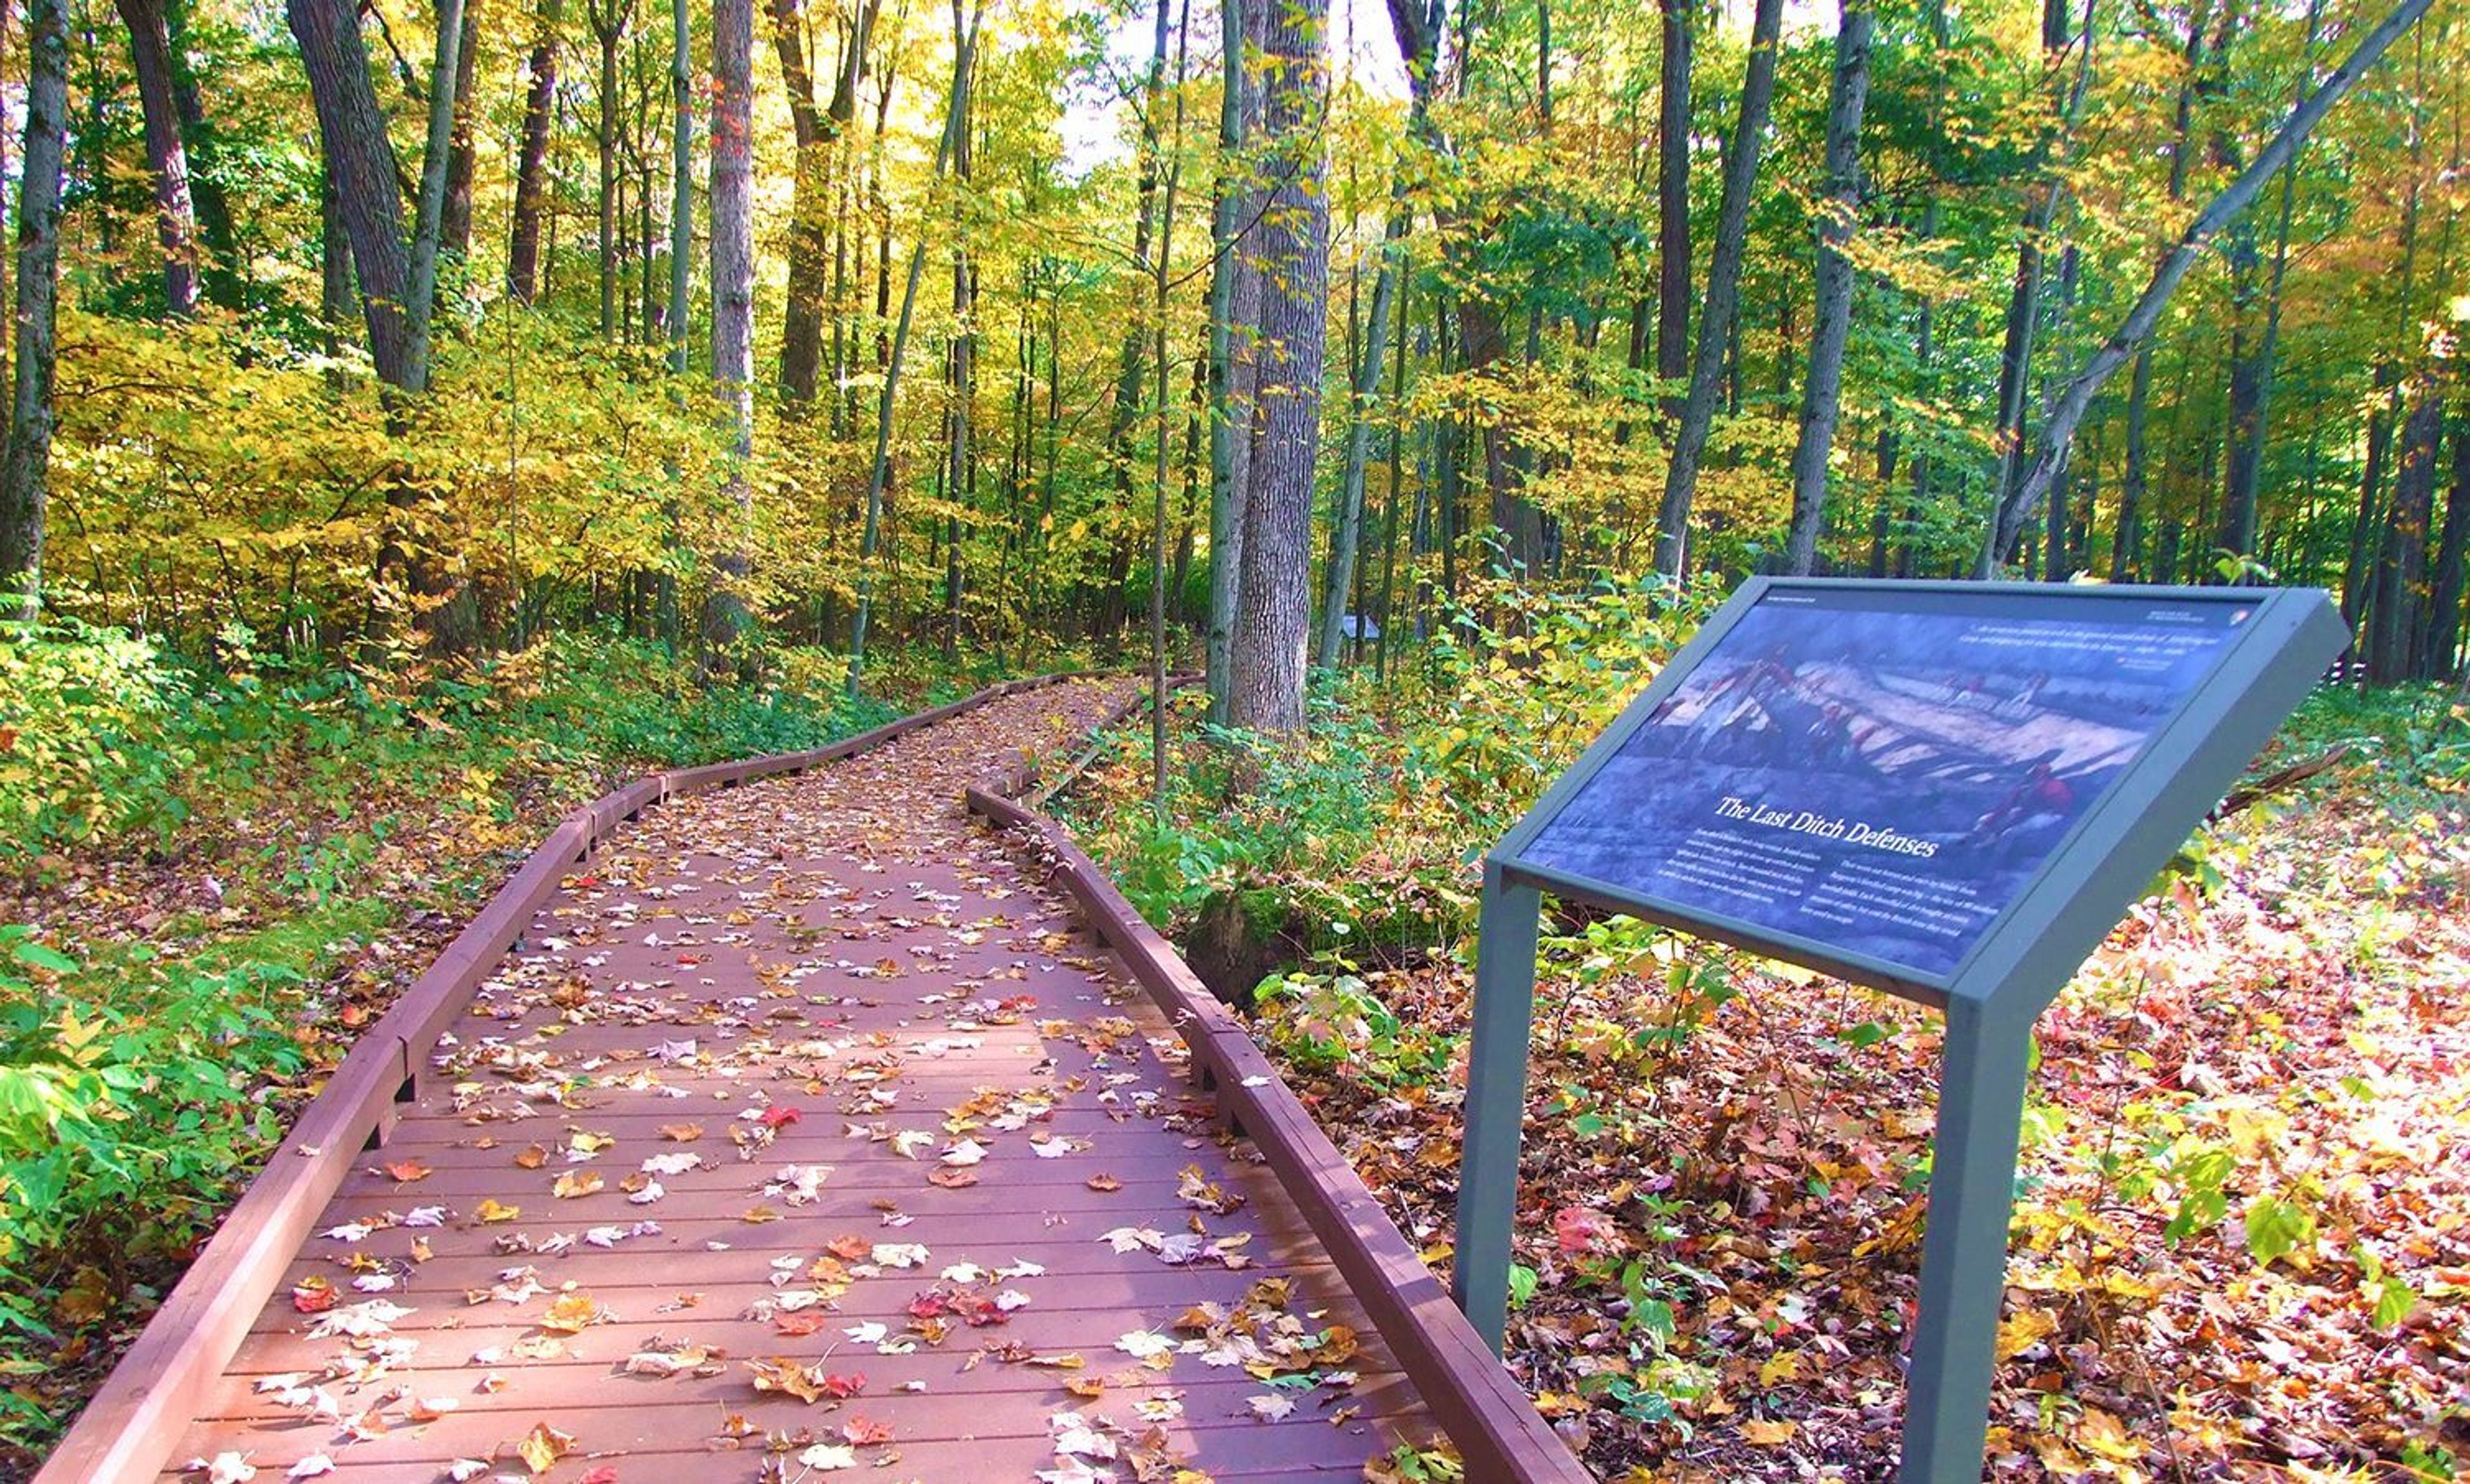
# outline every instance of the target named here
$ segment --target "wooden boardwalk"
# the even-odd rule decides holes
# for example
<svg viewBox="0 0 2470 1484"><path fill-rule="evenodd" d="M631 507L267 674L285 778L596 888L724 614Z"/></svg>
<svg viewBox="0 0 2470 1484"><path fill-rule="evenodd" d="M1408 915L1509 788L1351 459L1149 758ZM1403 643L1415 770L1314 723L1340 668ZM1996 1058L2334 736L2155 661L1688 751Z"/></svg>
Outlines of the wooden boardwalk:
<svg viewBox="0 0 2470 1484"><path fill-rule="evenodd" d="M373 1479L797 1480L836 1475L928 1480L1360 1477L1366 1459L1443 1431L1278 1178L1219 1128L1177 1034L1023 847L963 813L961 790L1032 755L1055 759L1132 696L1123 683L1077 682L999 698L818 770L686 797L645 812L567 873L425 1057L384 1145L358 1154L218 1377L200 1383L164 1476ZM100 1456L74 1435L44 1483ZM1575 1465L1516 1442L1536 1455L1535 1476L1565 1477Z"/></svg>

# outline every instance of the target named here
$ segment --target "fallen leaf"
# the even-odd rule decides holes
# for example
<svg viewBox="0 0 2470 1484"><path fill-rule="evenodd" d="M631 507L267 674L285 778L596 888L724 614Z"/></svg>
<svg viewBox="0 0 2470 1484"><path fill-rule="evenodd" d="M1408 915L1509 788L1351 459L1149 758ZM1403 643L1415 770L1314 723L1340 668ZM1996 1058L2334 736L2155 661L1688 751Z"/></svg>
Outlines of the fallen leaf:
<svg viewBox="0 0 2470 1484"><path fill-rule="evenodd" d="M548 1472L556 1462L572 1450L575 1445L574 1437L556 1428L545 1422L539 1422L517 1446L516 1450L532 1472L536 1474Z"/></svg>

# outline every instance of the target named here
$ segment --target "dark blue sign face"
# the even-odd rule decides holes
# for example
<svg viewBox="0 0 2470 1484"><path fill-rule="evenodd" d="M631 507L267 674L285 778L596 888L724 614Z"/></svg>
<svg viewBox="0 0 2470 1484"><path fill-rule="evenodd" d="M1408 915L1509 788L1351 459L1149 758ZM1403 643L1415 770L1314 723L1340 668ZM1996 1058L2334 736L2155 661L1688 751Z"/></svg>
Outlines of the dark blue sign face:
<svg viewBox="0 0 2470 1484"><path fill-rule="evenodd" d="M2254 609L2245 602L1981 590L1960 592L1781 587L1766 592L1518 854L1519 861L1610 889L1607 894L1682 913L1724 917L1938 980L1949 974L2092 805L2218 662Z"/></svg>

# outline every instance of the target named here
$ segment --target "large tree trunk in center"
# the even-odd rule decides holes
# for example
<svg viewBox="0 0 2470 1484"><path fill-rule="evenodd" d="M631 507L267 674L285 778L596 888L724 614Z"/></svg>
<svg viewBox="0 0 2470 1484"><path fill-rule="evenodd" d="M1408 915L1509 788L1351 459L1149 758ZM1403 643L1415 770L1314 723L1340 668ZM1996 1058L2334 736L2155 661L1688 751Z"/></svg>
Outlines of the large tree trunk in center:
<svg viewBox="0 0 2470 1484"><path fill-rule="evenodd" d="M1310 535L1323 362L1328 216L1319 119L1325 79L1326 0L1286 0L1270 8L1265 62L1265 125L1272 193L1261 228L1261 332L1258 393L1261 436L1256 446L1242 556L1242 578L1232 649L1231 725L1282 734L1302 730L1309 615Z"/></svg>

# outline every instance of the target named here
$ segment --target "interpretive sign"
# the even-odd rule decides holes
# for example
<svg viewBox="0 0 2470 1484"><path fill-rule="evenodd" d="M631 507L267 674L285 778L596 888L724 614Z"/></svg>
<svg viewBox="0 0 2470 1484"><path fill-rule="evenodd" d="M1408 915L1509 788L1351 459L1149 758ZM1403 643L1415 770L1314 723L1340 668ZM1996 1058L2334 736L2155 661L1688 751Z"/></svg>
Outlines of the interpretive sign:
<svg viewBox="0 0 2470 1484"><path fill-rule="evenodd" d="M1532 822L1504 841L1500 855L1561 880L1819 956L1837 955L1892 975L1942 985L2093 805L2213 672L2256 614L2261 595L2157 596L2132 591L1971 584L1955 591L1873 586L1771 586L1738 611L1683 675L1622 719Z"/></svg>
<svg viewBox="0 0 2470 1484"><path fill-rule="evenodd" d="M1609 907L1879 986L1948 1011L1901 1478L1938 1483L1979 1478L2031 1024L2348 641L2326 595L2310 591L1752 579L1501 843L1486 863L1453 1290L1473 1323L1497 1345L1502 1333L1541 892Z"/></svg>

